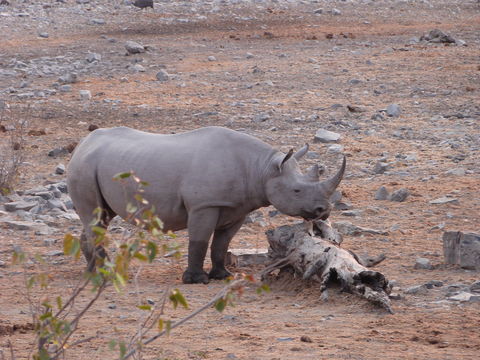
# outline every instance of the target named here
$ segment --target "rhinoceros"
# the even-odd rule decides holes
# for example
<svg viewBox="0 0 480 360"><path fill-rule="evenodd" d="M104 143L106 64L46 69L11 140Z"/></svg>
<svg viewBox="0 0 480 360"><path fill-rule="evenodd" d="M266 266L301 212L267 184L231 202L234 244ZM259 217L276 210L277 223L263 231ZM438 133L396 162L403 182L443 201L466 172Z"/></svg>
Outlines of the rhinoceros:
<svg viewBox="0 0 480 360"><path fill-rule="evenodd" d="M106 228L115 214L127 219L127 203L132 202L136 189L134 185L123 185L113 179L117 173L133 171L139 178L149 183L143 195L155 209L156 213L164 224L164 229L173 231L188 228L188 265L182 277L183 283L208 283L209 279L223 279L231 275L224 266L230 240L240 228L247 214L259 208L272 205L282 213L310 220L328 218L331 210L329 199L342 179L346 165L345 156L341 167L335 175L320 183L318 166L312 166L305 175L300 171L297 161L308 151L308 144L296 152L282 153L259 139L240 132L220 127L206 127L179 134L157 134L140 131L125 127L96 129L83 140L75 150L67 169L67 185L75 208L84 226L81 238L81 249L87 261L89 270L94 271L96 259L106 255L104 248L95 246L91 222L99 218L97 225ZM208 275L202 268L212 233L211 255L212 267ZM98 208L102 209L100 217L93 211Z"/></svg>

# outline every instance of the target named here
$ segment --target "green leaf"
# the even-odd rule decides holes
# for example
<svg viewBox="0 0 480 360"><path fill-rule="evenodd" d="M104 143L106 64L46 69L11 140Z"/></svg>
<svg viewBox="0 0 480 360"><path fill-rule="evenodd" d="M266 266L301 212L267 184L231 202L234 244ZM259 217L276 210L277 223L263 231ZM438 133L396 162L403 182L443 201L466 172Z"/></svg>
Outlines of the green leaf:
<svg viewBox="0 0 480 360"><path fill-rule="evenodd" d="M143 186L149 186L150 185L149 182L145 181L140 181L140 184Z"/></svg>
<svg viewBox="0 0 480 360"><path fill-rule="evenodd" d="M61 309L63 305L62 304L62 298L59 296L57 296L56 300L58 309Z"/></svg>
<svg viewBox="0 0 480 360"><path fill-rule="evenodd" d="M119 343L120 355L122 359L125 354L126 354L127 350L127 349L126 345L124 341L122 341Z"/></svg>
<svg viewBox="0 0 480 360"><path fill-rule="evenodd" d="M35 276L33 276L29 278L27 282L27 285L26 285L28 289L31 289L35 283L36 281L36 280Z"/></svg>
<svg viewBox="0 0 480 360"><path fill-rule="evenodd" d="M109 344L109 348L110 350L114 350L117 344L116 340L112 339L113 340L110 340Z"/></svg>
<svg viewBox="0 0 480 360"><path fill-rule="evenodd" d="M126 211L131 214L135 213L138 209L139 208L131 203L127 203L126 207Z"/></svg>
<svg viewBox="0 0 480 360"><path fill-rule="evenodd" d="M122 172L124 173L119 173L113 176L113 179L116 180L124 179L128 178L133 174L130 172Z"/></svg>
<svg viewBox="0 0 480 360"><path fill-rule="evenodd" d="M151 311L152 309L151 305L138 305L137 307L141 310Z"/></svg>
<svg viewBox="0 0 480 360"><path fill-rule="evenodd" d="M41 348L38 354L38 359L41 360L49 360L51 359L46 349L42 348L42 350Z"/></svg>
<svg viewBox="0 0 480 360"><path fill-rule="evenodd" d="M106 231L106 229L102 227L98 226L93 226L92 229L91 229L94 234L98 236L102 236L105 235Z"/></svg>
<svg viewBox="0 0 480 360"><path fill-rule="evenodd" d="M163 319L160 318L158 321L158 331L160 332L162 331L164 326L164 322Z"/></svg>
<svg viewBox="0 0 480 360"><path fill-rule="evenodd" d="M215 308L218 312L222 312L225 308L227 304L227 302L224 298L220 299L215 303Z"/></svg>
<svg viewBox="0 0 480 360"><path fill-rule="evenodd" d="M167 335L169 335L171 330L171 320L168 320L166 323L166 331Z"/></svg>
<svg viewBox="0 0 480 360"><path fill-rule="evenodd" d="M138 259L143 262L146 262L148 260L147 256L144 255L138 252L137 252L132 256Z"/></svg>
<svg viewBox="0 0 480 360"><path fill-rule="evenodd" d="M147 244L147 245L146 249L149 263L150 263L154 260L157 255L158 251L158 247L154 242L150 241Z"/></svg>

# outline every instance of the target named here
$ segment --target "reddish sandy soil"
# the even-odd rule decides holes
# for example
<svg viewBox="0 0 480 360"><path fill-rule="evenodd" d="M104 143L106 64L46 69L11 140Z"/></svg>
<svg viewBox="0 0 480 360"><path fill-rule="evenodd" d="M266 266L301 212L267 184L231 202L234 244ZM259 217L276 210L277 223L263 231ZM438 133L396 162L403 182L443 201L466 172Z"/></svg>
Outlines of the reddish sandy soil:
<svg viewBox="0 0 480 360"><path fill-rule="evenodd" d="M346 217L335 211L330 220L347 220L361 226L389 231L387 236L346 237L342 245L359 253L386 254L388 259L376 267L400 287L401 300L393 300L394 315L387 314L353 295L332 291L327 302L320 301L318 288L310 284L273 283L271 292L258 297L252 287L222 313L209 309L169 335L145 347L143 359L478 359L480 355L480 303L457 303L446 300L446 286L458 283L469 284L479 279L479 273L443 264L442 231L434 227L444 223L444 230L479 231L480 143L480 15L477 1L442 2L432 8L421 2L378 2L363 5L356 2L336 2L343 15L313 15L319 4L255 6L241 8L238 12L251 20L229 19L214 12L203 19L169 24L158 20L180 15L166 10L137 12L123 6L102 27L87 26L73 18L70 30L61 22L48 39L39 39L23 19L17 28L7 28L0 42L1 62L6 68L12 58L26 62L40 57L66 55L83 61L88 51L103 54L99 68L81 76L71 92L61 93L47 99L23 99L3 93L11 108L11 116L28 120L28 129L45 129L46 136L27 136L25 148L27 157L17 189L24 190L63 178L52 173L58 162L67 163L70 155L54 159L46 155L49 150L75 142L87 135L90 123L103 127L122 125L163 133L182 132L211 124L244 130L285 151L308 142L331 173L339 163L340 156L327 151L329 146L312 142L316 129L324 128L341 133L348 164L347 175L340 187L345 200L361 211L358 217ZM132 282L120 295L111 286L85 316L75 340L97 336L67 352L66 359L115 359L117 354L107 348L111 338L128 339L137 330L143 314L135 305L147 298L159 303L166 288L177 287L185 294L192 310L200 307L223 287L221 280L205 285L182 285L181 276L186 264L185 256L177 262L165 257L142 269L138 282L138 295ZM30 232L0 228L0 258L6 265L0 268L0 348L8 360L10 341L18 359L27 358L34 336L24 282L26 272L10 262L13 243L32 254L45 254L61 247L64 233L80 234L80 223L63 219L55 223L53 235L36 236ZM85 262L61 256L45 258L52 280L47 292L34 291L31 296L37 303L43 296L68 295L82 275ZM295 220L284 216L268 217L268 210L263 210L266 224L246 224L232 241L231 248L267 248L265 230ZM468 46L449 46L408 41L437 28L465 41ZM372 196L382 184L390 190L408 188L410 195L405 202L375 201ZM402 289L440 279L445 285L420 296L404 294ZM151 45L151 50L137 56L125 56L124 44L128 39ZM398 103L402 109L400 117L371 120L371 116L391 103ZM391 173L377 176L370 171L382 156L394 163ZM49 89L58 77L23 77L40 89ZM431 205L429 201L449 194L459 199L458 204ZM433 270L413 269L416 257L427 257L434 266ZM191 310L167 308L165 318L178 320ZM173 77L167 83L157 82L154 75L163 66ZM125 67L140 58L147 71L135 73ZM258 274L262 266L251 268L231 268L232 272ZM21 76L5 79L1 89L20 84ZM89 89L93 96L91 101L80 101L78 90ZM447 175L446 170L463 167L466 175ZM254 115L267 113L270 118L264 122L253 122ZM27 268L28 275L40 271L34 260ZM43 239L57 239L55 246L44 247ZM399 155L417 154L414 161L402 160ZM346 105L359 106L363 112L349 112ZM186 232L179 232L179 241L186 246ZM308 158L300 164L305 168L316 161ZM104 99L122 100L115 107ZM8 134L0 133L0 141L8 141ZM305 334L312 342L300 341Z"/></svg>

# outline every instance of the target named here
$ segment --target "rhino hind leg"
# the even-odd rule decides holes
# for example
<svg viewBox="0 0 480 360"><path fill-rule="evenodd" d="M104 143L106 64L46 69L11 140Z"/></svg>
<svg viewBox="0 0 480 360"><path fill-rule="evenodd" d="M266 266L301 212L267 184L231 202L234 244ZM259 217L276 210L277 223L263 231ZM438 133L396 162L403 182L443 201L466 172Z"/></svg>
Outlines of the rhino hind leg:
<svg viewBox="0 0 480 360"><path fill-rule="evenodd" d="M210 279L215 279L222 280L232 275L225 267L225 261L228 248L230 242L233 237L238 231L244 222L244 218L240 219L240 220L229 227L228 228L218 229L214 232L214 236L212 242L211 248L211 252L212 268L208 275Z"/></svg>

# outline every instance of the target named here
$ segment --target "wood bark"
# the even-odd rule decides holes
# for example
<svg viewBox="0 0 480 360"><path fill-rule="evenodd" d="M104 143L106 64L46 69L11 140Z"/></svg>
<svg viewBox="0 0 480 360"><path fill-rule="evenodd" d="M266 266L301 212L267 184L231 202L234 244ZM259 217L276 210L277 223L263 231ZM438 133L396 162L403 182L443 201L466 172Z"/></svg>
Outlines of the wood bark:
<svg viewBox="0 0 480 360"><path fill-rule="evenodd" d="M354 253L340 247L341 237L330 227L329 223L321 221L315 221L292 225L286 225L267 231L267 238L270 246L269 253L272 263L266 267L262 274L262 279L275 270L290 267L305 280L311 280L319 282L323 299L327 296L327 288L330 282L335 281L339 282L343 291L347 291L360 296L377 305L381 306L389 312L393 313L388 295L391 289L388 281L382 273L368 269L365 265L378 263L386 257L381 256L376 260L372 260L365 262L361 261Z"/></svg>

